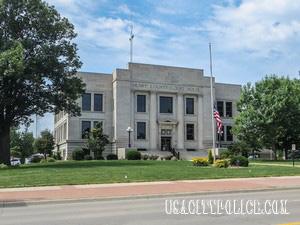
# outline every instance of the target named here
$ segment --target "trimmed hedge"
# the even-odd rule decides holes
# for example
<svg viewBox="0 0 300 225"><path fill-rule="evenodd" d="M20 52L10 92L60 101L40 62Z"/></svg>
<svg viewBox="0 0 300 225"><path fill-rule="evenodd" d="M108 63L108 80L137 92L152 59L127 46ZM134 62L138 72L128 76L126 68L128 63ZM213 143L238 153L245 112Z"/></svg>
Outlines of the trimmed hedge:
<svg viewBox="0 0 300 225"><path fill-rule="evenodd" d="M126 155L126 159L131 160L141 160L141 154L140 152L135 150L130 150L132 151L128 151Z"/></svg>
<svg viewBox="0 0 300 225"><path fill-rule="evenodd" d="M109 160L118 160L118 156L115 154L110 154L108 155L107 155L106 159Z"/></svg>
<svg viewBox="0 0 300 225"><path fill-rule="evenodd" d="M72 152L72 156L73 160L84 160L85 156L85 154L83 150L81 149L76 149Z"/></svg>
<svg viewBox="0 0 300 225"><path fill-rule="evenodd" d="M105 160L105 158L101 155L99 156L95 156L95 160Z"/></svg>
<svg viewBox="0 0 300 225"><path fill-rule="evenodd" d="M249 163L249 161L246 157L242 156L236 156L230 159L230 165L236 166L247 167L248 167Z"/></svg>

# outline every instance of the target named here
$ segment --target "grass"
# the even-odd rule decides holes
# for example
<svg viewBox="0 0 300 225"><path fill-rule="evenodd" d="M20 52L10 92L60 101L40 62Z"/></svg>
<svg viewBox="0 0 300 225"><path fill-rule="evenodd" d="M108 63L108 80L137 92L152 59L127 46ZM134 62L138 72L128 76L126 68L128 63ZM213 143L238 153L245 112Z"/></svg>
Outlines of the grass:
<svg viewBox="0 0 300 225"><path fill-rule="evenodd" d="M237 178L254 177L300 175L300 168L285 167L279 166L250 165L248 168L233 168L221 169L194 167L190 161L125 161L76 161L60 162L44 164L33 164L23 165L19 168L4 169L0 169L0 188L15 187L43 186L60 185L85 184L91 184L126 182L159 181L168 180L218 179L225 178Z"/></svg>
<svg viewBox="0 0 300 225"><path fill-rule="evenodd" d="M250 160L250 163L254 163L269 164L282 164L291 165L293 164L293 160L292 159L286 160L263 160L260 159L256 160ZM299 159L295 159L295 165L300 165L300 161Z"/></svg>

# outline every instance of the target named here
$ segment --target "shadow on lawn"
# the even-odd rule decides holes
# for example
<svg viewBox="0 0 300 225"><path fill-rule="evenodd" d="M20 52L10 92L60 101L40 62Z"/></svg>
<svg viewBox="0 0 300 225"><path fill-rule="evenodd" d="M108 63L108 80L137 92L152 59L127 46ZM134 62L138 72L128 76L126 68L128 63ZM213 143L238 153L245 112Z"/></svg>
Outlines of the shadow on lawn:
<svg viewBox="0 0 300 225"><path fill-rule="evenodd" d="M147 163L143 161L134 161L136 162L130 161L80 161L74 162L76 161L72 161L70 162L66 162L48 163L38 164L40 163L32 164L28 165L30 166L22 166L18 168L10 168L13 169L19 169L17 170L36 168L85 168L102 167L100 166L107 167L112 167L131 166L151 166L156 164Z"/></svg>

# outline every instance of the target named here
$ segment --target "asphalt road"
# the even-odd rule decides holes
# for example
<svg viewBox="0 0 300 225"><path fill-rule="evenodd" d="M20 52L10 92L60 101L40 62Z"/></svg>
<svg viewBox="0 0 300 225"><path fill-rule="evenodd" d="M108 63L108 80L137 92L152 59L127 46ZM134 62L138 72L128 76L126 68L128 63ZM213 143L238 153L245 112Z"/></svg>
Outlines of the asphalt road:
<svg viewBox="0 0 300 225"><path fill-rule="evenodd" d="M220 224L224 225L231 224L229 225L278 224L286 224L292 222L300 222L300 190L286 190L282 191L271 191L240 193L212 194L189 196L142 199L100 201L68 203L63 203L36 205L5 206L0 206L0 225L10 224L19 225L60 225L58 224L83 225L128 225L154 225L158 224L167 225L176 225L209 224L213 225ZM253 214L248 215L234 214L228 215L224 210L217 211L224 214L166 214L166 201L167 199L167 209L168 213L175 212L173 207L170 209L170 202L176 200L180 203L184 200L190 203L190 200L201 202L201 200L217 200L221 201L232 200L236 200L237 204L237 208L241 206L238 202L250 200L259 200L261 204L267 200L288 200L286 213L291 213L287 215L279 214ZM191 212L202 213L200 207L195 211L192 203L190 208ZM183 204L177 204L175 207L180 208L182 213L187 212L181 208ZM271 205L267 204L269 207L267 211L270 213ZM248 213L252 205L249 203ZM275 206L273 211L277 212Z"/></svg>

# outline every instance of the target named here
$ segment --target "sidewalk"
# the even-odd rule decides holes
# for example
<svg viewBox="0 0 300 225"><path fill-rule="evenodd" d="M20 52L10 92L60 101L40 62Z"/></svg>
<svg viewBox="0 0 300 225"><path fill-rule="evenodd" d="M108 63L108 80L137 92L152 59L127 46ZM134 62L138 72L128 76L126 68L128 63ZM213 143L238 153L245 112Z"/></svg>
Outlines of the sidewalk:
<svg viewBox="0 0 300 225"><path fill-rule="evenodd" d="M81 200L88 199L105 199L123 197L129 197L136 198L140 196L151 196L170 195L198 193L202 193L224 191L239 191L284 188L300 188L300 176L290 176L288 177L277 177L255 178L243 178L212 180L198 180L176 181L149 182L135 183L98 184L84 185L73 185L61 186L43 187L21 188L0 189L0 202L8 203L19 202L32 203L54 201Z"/></svg>

